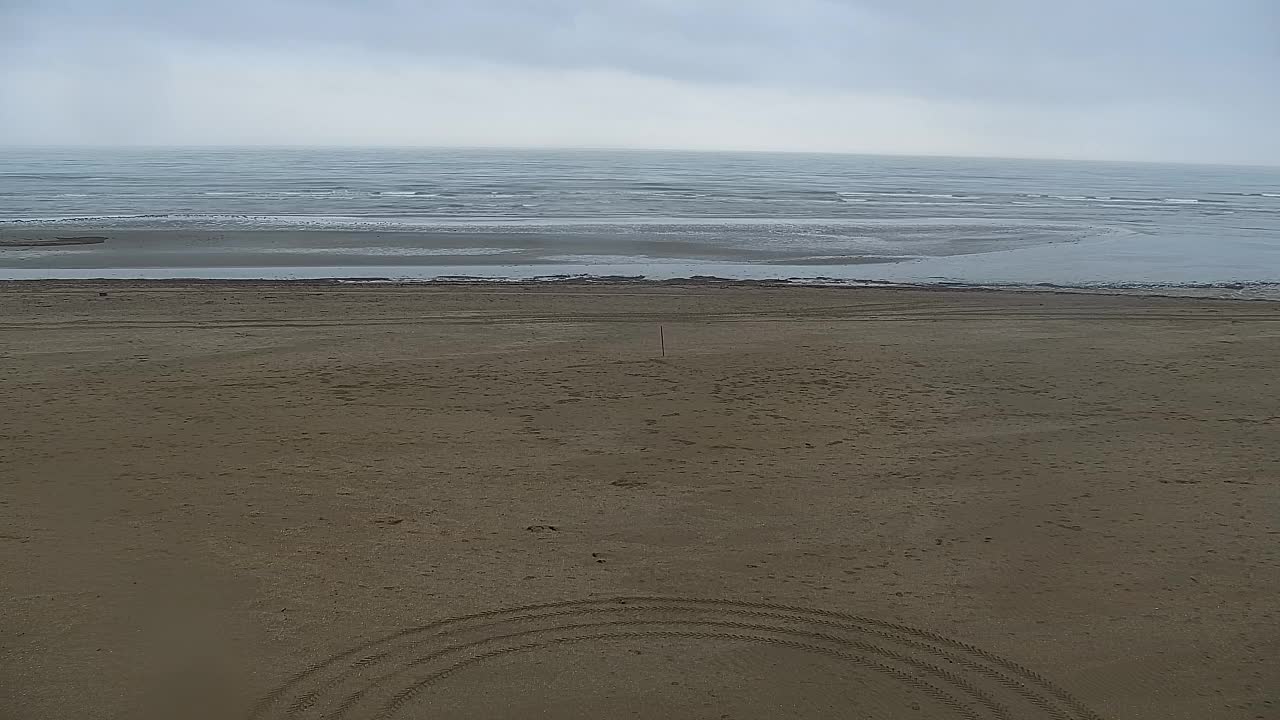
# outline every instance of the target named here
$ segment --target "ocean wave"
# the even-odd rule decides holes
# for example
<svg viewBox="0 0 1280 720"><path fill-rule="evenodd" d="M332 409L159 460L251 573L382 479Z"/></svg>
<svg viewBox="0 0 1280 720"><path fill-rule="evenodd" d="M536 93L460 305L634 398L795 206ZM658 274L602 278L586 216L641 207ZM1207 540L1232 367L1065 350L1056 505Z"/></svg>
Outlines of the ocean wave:
<svg viewBox="0 0 1280 720"><path fill-rule="evenodd" d="M1154 205L1165 204L1198 204L1204 202L1220 202L1189 198L1161 197L1125 197L1103 196L1024 194L1021 197L1040 199L1048 199L1072 202L1127 204L1150 204Z"/></svg>
<svg viewBox="0 0 1280 720"><path fill-rule="evenodd" d="M523 248L465 247L431 248L414 247L375 246L371 247L270 247L266 252L272 255L325 255L410 257L457 256L480 256L510 254L523 252ZM244 253L243 247L231 247L219 250L223 252Z"/></svg>
<svg viewBox="0 0 1280 720"><path fill-rule="evenodd" d="M315 190L259 190L251 191L247 190L229 191L202 191L195 194L204 197L227 197L257 199L306 198L354 198L360 195L356 191L344 189L317 189ZM156 195L151 197L167 197L164 195Z"/></svg>
<svg viewBox="0 0 1280 720"><path fill-rule="evenodd" d="M844 197L890 197L913 198L948 199L968 200L975 199L980 199L984 196L958 193L937 193L901 192L855 191L840 191L835 194Z"/></svg>
<svg viewBox="0 0 1280 720"><path fill-rule="evenodd" d="M541 260L547 262L588 265L646 264L652 264L656 262L672 262L668 258L634 255L580 254L570 255L551 255L542 257ZM692 258L681 258L678 262L682 265L724 264L725 261L707 260Z"/></svg>
<svg viewBox="0 0 1280 720"><path fill-rule="evenodd" d="M110 179L96 176L73 173L60 173L56 172L46 173L12 173L0 172L0 180L57 181L79 180L98 181Z"/></svg>
<svg viewBox="0 0 1280 720"><path fill-rule="evenodd" d="M89 222L124 220L155 219L167 218L172 216L161 214L149 214L147 215L100 215L78 216L51 216L45 217L0 219L0 225L9 224L21 224Z"/></svg>
<svg viewBox="0 0 1280 720"><path fill-rule="evenodd" d="M963 203L949 202L940 202L936 200L892 200L888 201L875 202L876 205L887 206L921 206L974 208L981 207L1002 207L1007 205L1007 203L990 203L968 202Z"/></svg>
<svg viewBox="0 0 1280 720"><path fill-rule="evenodd" d="M1009 195L981 195L954 193L842 191L836 194L845 202L887 204L914 204L963 205L969 207L1012 205L1024 205L1023 201L1011 199ZM1011 197L1029 199L1086 203L1123 204L1139 205L1220 203L1225 201L1178 197L1133 197L1102 195L1085 195L1030 193L1020 193Z"/></svg>
<svg viewBox="0 0 1280 720"><path fill-rule="evenodd" d="M997 227L1019 229L1088 227L1074 222L1048 222L1031 218L939 217L902 217L868 218L862 217L674 216L657 217L640 215L555 217L454 217L430 215L399 216L316 214L183 213L149 213L52 216L0 219L0 224L62 224L96 222L127 223L143 229L154 226L158 229L171 229L176 222L191 227L229 222L254 229L254 223L265 229L289 226L315 227L329 225L340 229L347 226L412 229L496 230L582 228L604 229L626 227L764 227L784 229L794 227L912 227L916 228Z"/></svg>

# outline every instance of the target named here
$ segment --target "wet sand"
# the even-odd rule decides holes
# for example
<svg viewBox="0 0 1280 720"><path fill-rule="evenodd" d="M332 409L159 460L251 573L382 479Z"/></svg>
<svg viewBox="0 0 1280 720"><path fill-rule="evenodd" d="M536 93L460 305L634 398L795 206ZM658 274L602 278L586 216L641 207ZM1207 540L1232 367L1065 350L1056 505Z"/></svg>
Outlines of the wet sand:
<svg viewBox="0 0 1280 720"><path fill-rule="evenodd" d="M0 284L0 358L5 376L0 450L0 718L600 718L1261 718L1280 712L1272 681L1280 670L1280 489L1280 306L1272 303L1017 293L680 284L405 286L262 283L44 283Z"/></svg>
<svg viewBox="0 0 1280 720"><path fill-rule="evenodd" d="M787 277L783 268L827 267L836 271L851 266L898 262L911 257L905 245L890 253L868 253L798 243L780 248L750 247L731 235L715 243L655 225L647 233L618 236L607 223L583 226L568 234L561 228L490 229L378 230L163 229L116 229L93 224L33 223L0 224L0 248L27 249L28 253L0 252L0 279L28 279L14 272L46 272L46 277L65 278L59 271L78 270L105 271L108 278L123 270L134 274L125 277L147 277L146 271L182 270L187 278L224 278L227 267L259 272L262 279L297 268L350 268L330 277L355 277L382 272L396 278L423 272L446 276L451 268L551 268L576 264L575 273L590 273L597 264L703 265L717 271L726 266L760 264L775 277ZM936 241L915 244L910 252L949 254L990 251L1018 245L969 241L958 246Z"/></svg>

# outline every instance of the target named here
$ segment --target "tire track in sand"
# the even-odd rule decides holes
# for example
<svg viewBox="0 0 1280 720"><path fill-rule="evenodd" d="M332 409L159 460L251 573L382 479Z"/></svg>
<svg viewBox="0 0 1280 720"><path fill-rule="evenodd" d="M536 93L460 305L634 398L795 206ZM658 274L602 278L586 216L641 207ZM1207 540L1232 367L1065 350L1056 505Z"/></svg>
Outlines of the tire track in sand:
<svg viewBox="0 0 1280 720"><path fill-rule="evenodd" d="M943 712L943 717L1075 720L1100 720L1098 715L1044 677L1012 660L924 629L851 614L786 605L714 599L651 597L623 597L610 599L560 602L497 610L443 619L370 641L309 666L265 696L251 712L249 720L359 720L423 715L407 712L420 700L429 699L431 690L462 669L504 656L518 657L553 648L601 642L615 647L652 639L751 644L803 652L851 666Z"/></svg>

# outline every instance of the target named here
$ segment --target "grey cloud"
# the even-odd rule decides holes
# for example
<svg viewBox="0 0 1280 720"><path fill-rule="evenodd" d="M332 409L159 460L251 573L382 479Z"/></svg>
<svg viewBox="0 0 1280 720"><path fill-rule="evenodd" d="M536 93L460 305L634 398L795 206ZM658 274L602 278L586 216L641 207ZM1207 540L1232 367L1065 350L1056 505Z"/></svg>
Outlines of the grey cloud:
<svg viewBox="0 0 1280 720"><path fill-rule="evenodd" d="M357 54L403 53L423 57L472 59L558 68L606 68L683 80L798 85L954 98L987 98L1035 102L1084 102L1151 97L1217 100L1254 94L1276 95L1280 69L1280 4L1269 0L1078 0L1071 2L1008 0L551 0L230 0L213 4L165 0L41 0L18 8L47 27L127 25L180 44L195 41L254 47L321 46Z"/></svg>
<svg viewBox="0 0 1280 720"><path fill-rule="evenodd" d="M66 82L97 85L107 76L143 95L166 92L165 66L179 67L201 54L319 58L353 67L512 68L541 72L605 72L741 92L763 89L845 97L859 94L970 108L985 106L993 117L1009 112L1071 116L1094 109L1126 117L1148 114L1151 122L1171 125L1152 132L1183 138L1215 123L1234 135L1258 133L1259 118L1280 111L1280 4L1270 0L1043 0L521 0L225 0L216 3L169 0L0 0L1 79L15 68L34 78L32 67L56 68ZM1269 148L1275 142L1258 136L1255 142Z"/></svg>

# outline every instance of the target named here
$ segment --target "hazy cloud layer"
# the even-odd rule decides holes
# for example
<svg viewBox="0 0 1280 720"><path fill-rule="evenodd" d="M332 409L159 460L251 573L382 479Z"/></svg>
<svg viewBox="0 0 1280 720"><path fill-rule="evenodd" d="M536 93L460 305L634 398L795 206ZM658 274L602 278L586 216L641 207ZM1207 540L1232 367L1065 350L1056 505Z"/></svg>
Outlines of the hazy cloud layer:
<svg viewBox="0 0 1280 720"><path fill-rule="evenodd" d="M0 143L266 143L608 146L942 153L1280 163L1280 3L1273 0L616 0L225 0L216 3L175 0L0 0Z"/></svg>

